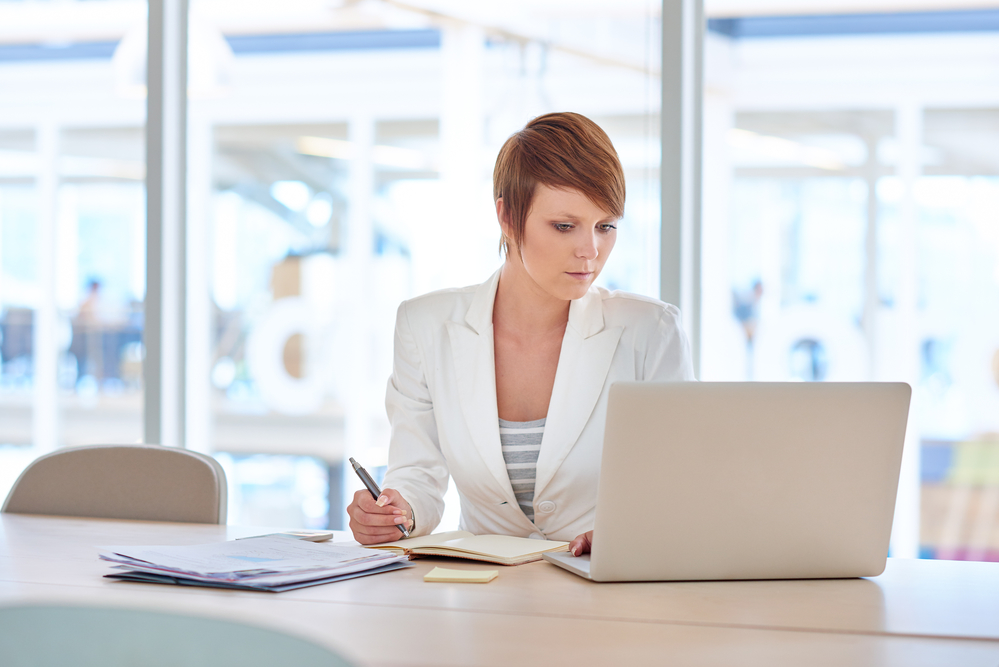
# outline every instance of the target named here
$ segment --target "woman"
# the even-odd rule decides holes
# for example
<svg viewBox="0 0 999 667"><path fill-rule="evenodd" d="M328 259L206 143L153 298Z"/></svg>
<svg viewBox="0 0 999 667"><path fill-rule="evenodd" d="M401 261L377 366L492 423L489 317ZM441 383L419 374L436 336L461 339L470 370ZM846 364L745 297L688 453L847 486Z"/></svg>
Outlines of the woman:
<svg viewBox="0 0 999 667"><path fill-rule="evenodd" d="M494 171L494 198L506 260L498 272L482 285L436 292L402 303L397 314L394 368L385 400L392 431L386 485L377 502L365 491L358 491L348 509L351 530L360 544L398 540L400 524L417 536L431 533L439 522L450 473L461 498L461 528L477 534L503 534L572 541L569 548L576 556L590 550L608 390L615 381L672 381L693 379L689 349L676 308L650 298L592 287L615 244L617 222L623 215L625 188L623 171L609 137L591 120L574 113L552 113L534 119L502 146Z"/></svg>

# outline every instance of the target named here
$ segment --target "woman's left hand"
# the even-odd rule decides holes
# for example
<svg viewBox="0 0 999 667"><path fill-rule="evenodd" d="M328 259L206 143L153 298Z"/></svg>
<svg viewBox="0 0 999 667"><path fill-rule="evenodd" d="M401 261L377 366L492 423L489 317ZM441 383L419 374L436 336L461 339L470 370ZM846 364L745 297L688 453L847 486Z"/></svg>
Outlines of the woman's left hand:
<svg viewBox="0 0 999 667"><path fill-rule="evenodd" d="M592 530L578 536L569 543L569 551L575 556L579 556L590 552L592 544L593 532Z"/></svg>

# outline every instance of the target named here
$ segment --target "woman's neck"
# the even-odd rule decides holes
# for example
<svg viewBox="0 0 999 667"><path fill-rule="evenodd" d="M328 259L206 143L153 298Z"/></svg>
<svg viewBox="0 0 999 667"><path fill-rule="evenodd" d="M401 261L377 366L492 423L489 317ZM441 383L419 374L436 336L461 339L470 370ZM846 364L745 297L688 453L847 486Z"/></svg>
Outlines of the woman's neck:
<svg viewBox="0 0 999 667"><path fill-rule="evenodd" d="M523 335L542 335L558 330L564 331L568 318L570 301L555 298L543 290L534 282L518 258L508 257L502 267L496 293L493 310L493 318L494 328L498 325L509 331L514 331Z"/></svg>

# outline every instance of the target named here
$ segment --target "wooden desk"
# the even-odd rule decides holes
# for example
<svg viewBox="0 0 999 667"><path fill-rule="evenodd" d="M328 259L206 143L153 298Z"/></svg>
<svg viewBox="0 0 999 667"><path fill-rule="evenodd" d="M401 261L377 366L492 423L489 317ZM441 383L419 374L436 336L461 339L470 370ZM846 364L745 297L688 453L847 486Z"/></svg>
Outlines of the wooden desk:
<svg viewBox="0 0 999 667"><path fill-rule="evenodd" d="M599 665L612 664L785 665L999 665L999 564L891 560L885 575L869 580L592 584L544 562L500 569L500 578L487 585L423 583L421 575L444 559L420 559L412 569L278 594L255 593L113 582L102 578L110 566L97 558L95 546L118 544L197 544L267 531L237 527L0 515L0 602L31 600L138 606L239 619L303 635L340 651L360 665ZM481 569L484 565L447 560L448 567Z"/></svg>

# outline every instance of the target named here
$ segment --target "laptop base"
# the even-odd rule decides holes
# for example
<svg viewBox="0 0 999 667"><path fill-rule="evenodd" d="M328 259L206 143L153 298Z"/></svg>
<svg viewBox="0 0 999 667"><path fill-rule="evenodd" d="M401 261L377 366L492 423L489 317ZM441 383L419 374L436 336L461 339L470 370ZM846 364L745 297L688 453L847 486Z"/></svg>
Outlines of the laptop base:
<svg viewBox="0 0 999 667"><path fill-rule="evenodd" d="M590 554L586 554L579 556L574 556L568 552L542 553L543 558L547 561L569 571L586 579L591 580L590 569Z"/></svg>

